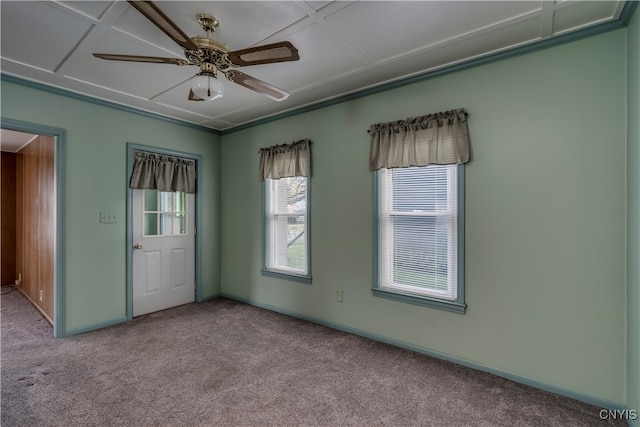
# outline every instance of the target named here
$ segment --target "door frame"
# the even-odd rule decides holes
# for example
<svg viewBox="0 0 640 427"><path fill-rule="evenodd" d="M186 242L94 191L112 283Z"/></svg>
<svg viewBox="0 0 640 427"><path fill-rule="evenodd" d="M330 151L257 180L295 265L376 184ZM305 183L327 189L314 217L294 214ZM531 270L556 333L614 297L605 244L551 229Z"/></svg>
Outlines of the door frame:
<svg viewBox="0 0 640 427"><path fill-rule="evenodd" d="M1 117L0 122L0 128L16 131L54 137L54 143L55 209L55 242L53 250L54 262L54 277L53 290L54 294L53 333L54 337L59 338L67 336L66 323L66 278L66 241L65 237L66 225L65 211L66 207L66 176L65 172L66 156L66 129L58 128L40 124Z"/></svg>
<svg viewBox="0 0 640 427"><path fill-rule="evenodd" d="M126 252L126 272L127 276L126 285L126 313L128 321L133 319L133 201L133 190L129 186L129 180L133 170L134 156L134 151L142 151L185 158L195 161L196 167L196 190L194 204L195 202L195 225L196 229L195 240L195 302L202 302L202 273L201 268L202 262L202 236L200 223L203 216L201 211L203 204L201 201L201 192L198 191L198 186L202 178L201 163L202 165L202 156L197 154L183 152L156 147L132 143L127 142L127 202L126 213L127 217L126 224L126 243L127 247Z"/></svg>

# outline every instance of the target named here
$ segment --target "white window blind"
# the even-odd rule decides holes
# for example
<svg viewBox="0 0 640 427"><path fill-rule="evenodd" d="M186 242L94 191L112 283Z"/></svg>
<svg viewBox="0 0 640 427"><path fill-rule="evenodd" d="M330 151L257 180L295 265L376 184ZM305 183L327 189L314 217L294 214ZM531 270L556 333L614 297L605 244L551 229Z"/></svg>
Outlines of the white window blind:
<svg viewBox="0 0 640 427"><path fill-rule="evenodd" d="M378 210L379 214L378 235L379 289L452 301L457 299L457 240L457 165L430 165L425 167L382 169L378 171Z"/></svg>
<svg viewBox="0 0 640 427"><path fill-rule="evenodd" d="M267 270L277 271L304 276L308 274L308 244L307 221L308 217L307 200L308 177L289 177L277 179L266 179L266 220L266 253L265 266Z"/></svg>

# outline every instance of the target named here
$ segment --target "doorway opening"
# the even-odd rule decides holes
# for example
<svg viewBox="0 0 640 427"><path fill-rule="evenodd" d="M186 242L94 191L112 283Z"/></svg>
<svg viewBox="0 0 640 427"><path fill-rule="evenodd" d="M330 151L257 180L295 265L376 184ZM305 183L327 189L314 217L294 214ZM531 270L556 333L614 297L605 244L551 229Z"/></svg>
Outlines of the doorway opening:
<svg viewBox="0 0 640 427"><path fill-rule="evenodd" d="M64 258L62 226L63 188L63 178L61 165L65 131L61 129L2 118L0 138L2 196L1 231L1 249L2 253L0 279L3 294L16 291L22 294L53 327L53 336L58 337L64 336L63 313L63 264Z"/></svg>

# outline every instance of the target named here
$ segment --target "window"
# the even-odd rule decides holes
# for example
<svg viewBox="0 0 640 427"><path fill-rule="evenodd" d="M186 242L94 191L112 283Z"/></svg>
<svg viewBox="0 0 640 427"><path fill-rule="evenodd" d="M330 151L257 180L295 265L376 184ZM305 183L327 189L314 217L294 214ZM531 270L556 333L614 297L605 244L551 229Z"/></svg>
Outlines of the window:
<svg viewBox="0 0 640 427"><path fill-rule="evenodd" d="M144 189L143 194L144 218L144 236L159 236L182 235L187 234L186 211L186 202L185 197L186 193L182 192L165 192L156 190Z"/></svg>
<svg viewBox="0 0 640 427"><path fill-rule="evenodd" d="M375 295L464 313L463 276L463 216L462 211L464 196L462 187L464 170L462 165L431 165L424 167L381 169L376 173L377 199L377 214L376 283L373 289Z"/></svg>
<svg viewBox="0 0 640 427"><path fill-rule="evenodd" d="M264 265L263 272L269 274L284 275L299 279L305 282L310 282L309 252L309 235L308 231L309 215L308 207L309 181L308 177L288 177L277 179L265 179L265 232Z"/></svg>

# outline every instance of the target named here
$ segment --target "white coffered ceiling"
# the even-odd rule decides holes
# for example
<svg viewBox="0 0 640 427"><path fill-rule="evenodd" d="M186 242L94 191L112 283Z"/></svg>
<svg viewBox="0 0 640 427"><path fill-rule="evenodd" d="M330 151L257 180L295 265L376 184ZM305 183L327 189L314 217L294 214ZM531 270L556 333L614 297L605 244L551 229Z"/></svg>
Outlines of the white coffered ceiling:
<svg viewBox="0 0 640 427"><path fill-rule="evenodd" d="M199 71L198 67L100 60L92 56L93 52L184 58L183 50L126 1L5 1L0 3L1 25L1 72L7 76L14 76L213 129L224 131L267 117L294 110L397 80L448 67L618 20L625 5L624 1L223 1L161 1L156 4L189 36L205 35L195 19L198 13L208 13L217 17L222 24L213 37L235 50L289 39L299 51L300 61L244 67L242 71L287 91L292 95L284 102L276 102L224 79L225 97L211 102L187 101L191 77Z"/></svg>

